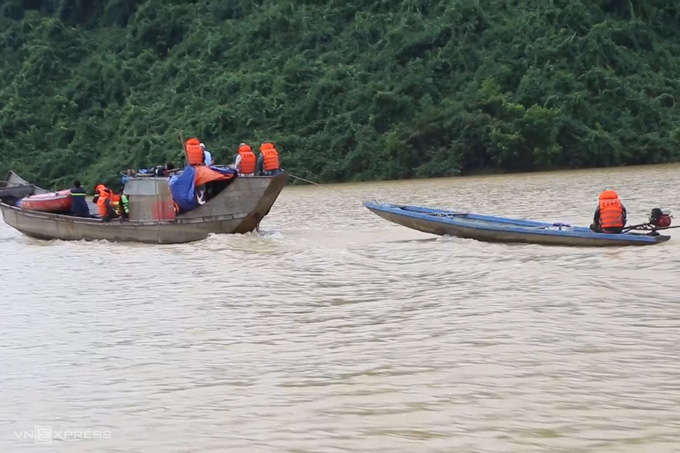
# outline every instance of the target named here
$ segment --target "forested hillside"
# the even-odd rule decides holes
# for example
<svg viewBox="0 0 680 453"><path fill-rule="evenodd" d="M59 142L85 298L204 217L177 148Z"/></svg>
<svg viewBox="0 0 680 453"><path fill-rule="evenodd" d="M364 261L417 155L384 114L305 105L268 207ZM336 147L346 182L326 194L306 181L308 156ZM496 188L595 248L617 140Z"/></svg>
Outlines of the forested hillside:
<svg viewBox="0 0 680 453"><path fill-rule="evenodd" d="M455 175L480 170L514 171L655 163L680 160L680 3L676 0L199 0L1 0L0 15L0 173L11 168L47 187L66 185L76 176L88 184L117 179L121 170L182 161L178 133L200 137L221 164L231 162L241 140L258 147L263 140L274 140L287 171L319 182Z"/></svg>

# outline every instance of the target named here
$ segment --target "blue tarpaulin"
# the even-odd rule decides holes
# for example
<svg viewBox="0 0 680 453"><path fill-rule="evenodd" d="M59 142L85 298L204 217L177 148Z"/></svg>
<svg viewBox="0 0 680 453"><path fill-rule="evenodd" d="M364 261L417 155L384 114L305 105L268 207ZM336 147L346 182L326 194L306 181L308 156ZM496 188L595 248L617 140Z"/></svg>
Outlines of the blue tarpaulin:
<svg viewBox="0 0 680 453"><path fill-rule="evenodd" d="M187 166L181 174L170 177L169 186L172 197L179 207L182 212L185 212L193 209L199 206L195 196L195 172L194 167Z"/></svg>
<svg viewBox="0 0 680 453"><path fill-rule="evenodd" d="M200 175L201 181L210 181L218 179L224 179L224 177L206 170L206 167L199 167L199 173L197 174L196 168L191 166L186 166L181 174L170 177L169 186L172 197L179 207L182 212L187 212L199 206L195 196L196 179ZM237 174L236 170L230 167L225 167L211 166L209 169L222 175L233 177ZM199 182L199 184L205 184L205 182Z"/></svg>
<svg viewBox="0 0 680 453"><path fill-rule="evenodd" d="M230 167L216 166L212 165L214 166L209 166L210 169L226 175L234 175L238 172L235 169Z"/></svg>

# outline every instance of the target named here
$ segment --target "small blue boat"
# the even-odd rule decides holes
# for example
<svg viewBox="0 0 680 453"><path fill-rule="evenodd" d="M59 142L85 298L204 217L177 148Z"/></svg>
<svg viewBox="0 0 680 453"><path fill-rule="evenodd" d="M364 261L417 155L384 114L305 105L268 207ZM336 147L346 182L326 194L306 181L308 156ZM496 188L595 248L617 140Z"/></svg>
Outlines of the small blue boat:
<svg viewBox="0 0 680 453"><path fill-rule="evenodd" d="M422 207L372 202L365 202L364 206L382 218L412 229L437 235L447 235L490 242L517 243L525 243L566 246L621 246L634 245L638 246L658 244L669 240L670 236L661 235L655 230L645 233L626 232L618 234L597 233L586 227L571 226L566 224L541 222L492 216Z"/></svg>

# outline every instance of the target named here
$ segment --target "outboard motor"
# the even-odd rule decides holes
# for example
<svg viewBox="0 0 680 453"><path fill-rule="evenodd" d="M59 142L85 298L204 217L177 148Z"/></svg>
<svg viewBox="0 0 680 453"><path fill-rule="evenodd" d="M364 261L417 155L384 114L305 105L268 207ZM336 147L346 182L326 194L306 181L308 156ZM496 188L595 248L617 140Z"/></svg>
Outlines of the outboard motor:
<svg viewBox="0 0 680 453"><path fill-rule="evenodd" d="M658 208L653 208L649 217L649 223L657 228L666 228L670 226L672 222L671 220L672 218L671 212L669 210L665 210Z"/></svg>

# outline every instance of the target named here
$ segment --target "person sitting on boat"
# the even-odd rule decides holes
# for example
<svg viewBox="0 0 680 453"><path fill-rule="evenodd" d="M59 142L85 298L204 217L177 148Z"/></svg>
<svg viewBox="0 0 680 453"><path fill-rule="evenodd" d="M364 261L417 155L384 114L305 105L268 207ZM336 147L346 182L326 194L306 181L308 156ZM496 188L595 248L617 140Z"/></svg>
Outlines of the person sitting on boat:
<svg viewBox="0 0 680 453"><path fill-rule="evenodd" d="M281 172L278 153L272 142L263 142L260 147L260 154L257 161L257 172L261 175L269 176L277 174Z"/></svg>
<svg viewBox="0 0 680 453"><path fill-rule="evenodd" d="M236 157L234 167L238 172L239 176L253 176L255 175L257 159L250 146L245 143L241 143L238 149L238 153Z"/></svg>
<svg viewBox="0 0 680 453"><path fill-rule="evenodd" d="M109 221L117 216L114 208L112 202L112 191L107 188L100 193L96 203L98 208L98 212L103 221Z"/></svg>
<svg viewBox="0 0 680 453"><path fill-rule="evenodd" d="M169 177L171 174L175 169L175 168L174 164L170 163L166 163L163 167L163 165L158 165L154 170L154 175L160 177Z"/></svg>
<svg viewBox="0 0 680 453"><path fill-rule="evenodd" d="M589 225L592 231L604 233L621 233L627 221L627 214L626 209L620 200L616 191L610 190L605 190L599 194L599 203L594 215L593 224Z"/></svg>
<svg viewBox="0 0 680 453"><path fill-rule="evenodd" d="M199 166L204 165L205 160L205 156L203 148L200 141L196 138L190 138L186 143L186 156L189 166Z"/></svg>
<svg viewBox="0 0 680 453"><path fill-rule="evenodd" d="M203 149L204 155L204 165L209 167L210 166L214 164L214 160L212 159L212 155L210 151L206 149L204 143L200 143L201 148Z"/></svg>
<svg viewBox="0 0 680 453"><path fill-rule="evenodd" d="M86 193L85 189L81 187L81 183L79 180L75 180L73 184L73 188L70 189L70 194L72 199L71 206L71 214L75 216L82 217L91 217L88 204L86 198Z"/></svg>
<svg viewBox="0 0 680 453"><path fill-rule="evenodd" d="M112 204L113 208L117 215L123 220L129 219L129 201L127 196L123 192L123 187L116 192L117 193L112 194Z"/></svg>

